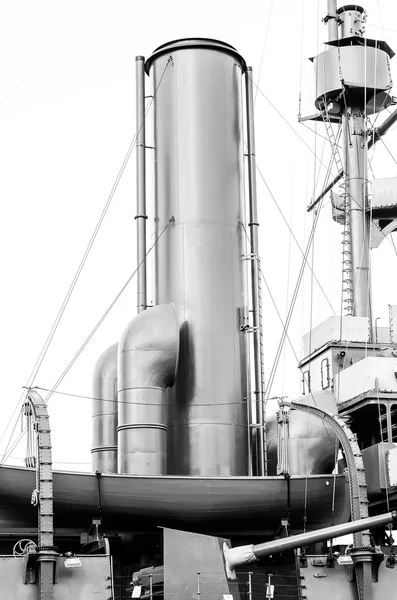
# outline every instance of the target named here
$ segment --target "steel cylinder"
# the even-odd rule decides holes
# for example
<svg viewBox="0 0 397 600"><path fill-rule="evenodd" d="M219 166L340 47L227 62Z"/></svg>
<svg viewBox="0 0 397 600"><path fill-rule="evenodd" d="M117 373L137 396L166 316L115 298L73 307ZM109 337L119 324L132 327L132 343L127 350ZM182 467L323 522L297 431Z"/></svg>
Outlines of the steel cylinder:
<svg viewBox="0 0 397 600"><path fill-rule="evenodd" d="M344 114L342 120L345 143L345 170L347 174L345 179L346 199L348 203L349 233L350 262L348 265L351 281L348 294L344 300L349 300L353 316L366 317L371 317L370 300L371 296L370 285L370 231L371 227L370 218L366 211L368 204L367 179L367 151L365 143L366 135L366 126L364 114L358 109L352 109L351 114Z"/></svg>
<svg viewBox="0 0 397 600"><path fill-rule="evenodd" d="M175 303L180 324L180 356L175 386L165 394L171 411L168 420L168 474L211 476L235 476L248 474L246 349L247 335L240 330L245 314L243 262L245 234L240 225L244 217L242 74L245 69L244 61L233 48L220 42L196 39L178 41L160 47L146 63L146 68L152 77L155 91L155 224L158 235L172 215L175 219L156 247L156 303Z"/></svg>
<svg viewBox="0 0 397 600"><path fill-rule="evenodd" d="M117 473L117 421L118 417L117 406L117 354L118 344L116 343L107 349L101 356L97 362L94 370L93 387L92 419L92 470L104 473Z"/></svg>

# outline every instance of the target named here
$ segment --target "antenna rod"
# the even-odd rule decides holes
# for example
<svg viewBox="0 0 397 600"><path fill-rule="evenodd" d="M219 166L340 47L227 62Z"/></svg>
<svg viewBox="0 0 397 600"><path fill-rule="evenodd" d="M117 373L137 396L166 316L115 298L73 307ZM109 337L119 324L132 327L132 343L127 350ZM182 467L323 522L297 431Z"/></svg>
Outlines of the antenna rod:
<svg viewBox="0 0 397 600"><path fill-rule="evenodd" d="M137 224L137 264L139 267L137 274L137 310L138 314L147 309L147 273L145 257L146 257L146 180L145 147L146 143L145 136L145 60L143 56L136 56L136 127L137 131L136 144L136 191L137 195L136 199L137 213L135 217Z"/></svg>
<svg viewBox="0 0 397 600"><path fill-rule="evenodd" d="M256 445L257 475L261 476L267 474L264 408L263 398L264 394L262 344L262 326L259 302L259 278L261 274L259 259L259 255L257 203L255 143L254 122L254 112L252 67L247 67L245 75L246 87L247 140L248 152L249 212L250 223L251 263L252 309L253 340L254 350L255 401L256 411Z"/></svg>

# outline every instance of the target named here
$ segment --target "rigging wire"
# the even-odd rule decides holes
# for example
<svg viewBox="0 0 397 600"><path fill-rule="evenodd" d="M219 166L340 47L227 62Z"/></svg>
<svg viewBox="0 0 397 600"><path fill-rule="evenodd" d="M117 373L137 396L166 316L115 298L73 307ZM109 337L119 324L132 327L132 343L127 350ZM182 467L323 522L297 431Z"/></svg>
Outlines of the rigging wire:
<svg viewBox="0 0 397 600"><path fill-rule="evenodd" d="M308 257L313 240L323 202L323 197L319 204L318 210L315 213L312 226L298 276L287 317L285 324L285 331L283 331L269 377L268 385L265 391L265 406L269 396L274 380L282 350L286 337L286 333L288 329L298 295ZM328 184L327 177L324 183L324 187Z"/></svg>
<svg viewBox="0 0 397 600"><path fill-rule="evenodd" d="M263 269L260 269L262 279L266 287L274 307L281 323L284 331L285 325L282 317L272 294L269 286L263 273ZM299 359L295 351L292 343L290 338L286 332L286 337L290 345L292 351L297 362L299 362ZM241 222L241 225L246 237L250 246L251 242L248 233L243 222Z"/></svg>
<svg viewBox="0 0 397 600"><path fill-rule="evenodd" d="M290 232L288 239L288 260L287 277L285 297L285 315L288 311L290 292L291 270L291 260L292 240L292 236ZM293 210L294 188L294 179L295 171L294 166L295 164L293 160L292 170L291 187L290 193L289 212L289 222L292 223L293 221ZM283 358L282 379L282 385L281 394L283 397L285 392L284 385L286 380L287 356L287 348L288 347L284 346ZM299 361L295 355L298 365Z"/></svg>
<svg viewBox="0 0 397 600"><path fill-rule="evenodd" d="M31 387L38 373L51 344L63 315L66 309L72 294L78 281L108 210L112 201L133 150L136 146L136 141L145 123L148 114L154 102L155 98L171 60L171 56L167 62L151 99L146 109L143 121L138 131L134 135L121 166L108 196L107 200L92 234L88 244L57 315L28 379L26 387ZM23 393L16 404L13 412L6 426L0 439L0 445L23 399ZM15 431L15 426L11 434L11 439ZM4 454L6 454L8 448L7 444Z"/></svg>
<svg viewBox="0 0 397 600"><path fill-rule="evenodd" d="M290 225L284 215L275 197L266 181L262 172L256 163L256 167L260 176L268 191L280 214L283 220L287 226L289 230L291 235L295 242L302 256L305 257L305 253L301 247ZM332 311L334 315L336 314L334 309L326 293L318 279L316 275L313 273L314 278ZM311 266L306 259L306 264L311 271Z"/></svg>
<svg viewBox="0 0 397 600"><path fill-rule="evenodd" d="M168 221L161 231L152 245L145 254L145 256L127 280L104 313L93 329L74 356L52 387L43 402L47 403L58 386L63 380L74 364L92 338L98 329L114 306L142 265L143 265L147 258L171 223L175 222L173 215ZM12 447L8 450L8 444L0 463L1 465L7 458L7 449L9 455L19 442L23 434L22 432Z"/></svg>
<svg viewBox="0 0 397 600"><path fill-rule="evenodd" d="M308 487L308 468L309 446L309 428L310 414L308 413L306 417L306 443L305 466L305 495L304 508L303 525L304 531L306 531L307 521L307 503L308 499L307 495ZM313 307L313 279L314 257L314 235L313 237L311 257L311 264L310 291L310 315L309 338L309 355L312 353L312 329ZM312 361L309 362L308 377L308 392L311 393L313 400L315 399L311 389L311 373ZM313 168L313 176L314 190L316 189L318 178L316 181L316 173L317 161L315 158ZM319 36L319 2L317 2L317 50L318 52ZM315 157L317 157L317 136L314 139L314 149ZM314 213L313 218L313 224L317 216L317 213ZM317 132L317 121L315 121L315 132ZM329 166L329 170L331 169L332 157L331 158L331 162ZM316 67L316 85L317 83L317 69ZM320 168L319 170L318 177L320 177ZM325 148L325 142L323 148L323 152ZM323 154L321 156L321 162Z"/></svg>
<svg viewBox="0 0 397 600"><path fill-rule="evenodd" d="M396 248L393 235L391 233L390 238L391 242L393 246L396 256L397 256L397 248Z"/></svg>
<svg viewBox="0 0 397 600"><path fill-rule="evenodd" d="M388 147L387 146L383 139L383 137L381 137L380 140L386 149L388 153L391 157L395 164L397 165L397 161L394 157L392 153Z"/></svg>
<svg viewBox="0 0 397 600"><path fill-rule="evenodd" d="M110 403L113 404L119 404L143 406L158 406L158 404L145 401L137 401L119 400L103 398L78 394L64 391L54 390L53 393L55 394L82 399L92 400ZM217 406L236 405L245 404L252 401L245 398L240 400L232 402L225 402L217 403ZM52 392L50 388L35 386L34 390L35 389L48 392ZM200 407L213 407L215 403L205 403L200 405ZM162 403L162 406L170 407L175 405L171 403Z"/></svg>
<svg viewBox="0 0 397 600"><path fill-rule="evenodd" d="M52 461L53 466L54 465L89 465L93 464L91 462L69 461ZM15 460L24 461L26 457L14 456L10 456L7 458Z"/></svg>
<svg viewBox="0 0 397 600"><path fill-rule="evenodd" d="M299 109L298 114L300 119L301 113L302 84L303 64L303 41L304 37L305 7L305 0L302 0L301 15L301 42L300 47L301 47L300 57L300 61L299 84Z"/></svg>
<svg viewBox="0 0 397 600"><path fill-rule="evenodd" d="M276 107L250 77L246 73L246 76L251 80L253 84L257 89L257 90L265 99L287 125L309 150L316 158L320 163L321 161L315 154L313 150L309 145L300 135L296 130L282 114ZM326 168L325 164L321 162L321 164Z"/></svg>
<svg viewBox="0 0 397 600"><path fill-rule="evenodd" d="M265 35L261 58L258 76L257 83L257 85L259 85L263 64L266 48L269 32L269 28L271 20L273 5L273 0L271 0L270 6ZM255 105L257 97L258 89L258 87L255 92L254 99L254 105Z"/></svg>
<svg viewBox="0 0 397 600"><path fill-rule="evenodd" d="M312 133L313 133L319 137L320 137L328 142L329 142L329 139L321 134L315 129L314 130L312 129L306 124L302 121L300 121L300 124L307 129ZM343 147L338 144L336 144L338 148L343 149L341 148Z"/></svg>
<svg viewBox="0 0 397 600"><path fill-rule="evenodd" d="M60 46L63 42L69 35L86 16L89 13L93 6L99 4L94 0L90 5L86 11L80 13L81 16L77 19L74 23L59 39L45 54L44 56L50 53L54 52L58 46ZM20 86L32 76L41 65L45 63L44 57L32 68L32 69L28 74L21 79L18 84L15 85L7 95L0 100L0 106L4 104L15 92Z"/></svg>

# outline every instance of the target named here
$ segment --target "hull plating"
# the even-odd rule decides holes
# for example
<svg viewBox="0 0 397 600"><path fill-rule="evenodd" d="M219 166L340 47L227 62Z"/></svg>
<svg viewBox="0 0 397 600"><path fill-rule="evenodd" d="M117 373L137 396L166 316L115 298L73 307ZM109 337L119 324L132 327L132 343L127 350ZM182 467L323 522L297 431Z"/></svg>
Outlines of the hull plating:
<svg viewBox="0 0 397 600"><path fill-rule="evenodd" d="M292 530L301 531L307 514L306 530L312 530L329 525L331 519L335 524L346 522L350 515L348 486L345 476L325 476L291 477L289 492L287 480L282 477L258 477L206 478L102 475L99 483L103 518L107 531L143 531L156 530L159 525L226 536L246 533L274 535L281 521L288 513L288 504L290 500ZM73 473L54 471L54 510L56 530L81 527L88 529L99 505L98 480L94 474ZM35 470L13 467L0 467L0 533L37 527L37 508L30 505L30 494L35 485Z"/></svg>

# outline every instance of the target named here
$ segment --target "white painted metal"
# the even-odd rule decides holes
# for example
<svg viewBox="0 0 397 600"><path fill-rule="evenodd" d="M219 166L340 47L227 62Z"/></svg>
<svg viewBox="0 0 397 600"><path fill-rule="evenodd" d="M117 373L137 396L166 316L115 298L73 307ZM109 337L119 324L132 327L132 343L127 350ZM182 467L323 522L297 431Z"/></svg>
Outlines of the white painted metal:
<svg viewBox="0 0 397 600"><path fill-rule="evenodd" d="M226 44L209 40L183 40L161 47L147 63L156 89L162 79L155 98L155 139L156 227L159 232L173 214L175 221L156 248L156 274L157 304L174 302L181 325L181 349L176 383L173 389L167 391L167 403L172 404L168 422L168 473L186 475L247 475L247 419L246 334L240 331L240 325L247 308L244 304L244 282L242 258L245 235L238 223L244 220L243 140L242 125L242 72L246 65L235 50Z"/></svg>
<svg viewBox="0 0 397 600"><path fill-rule="evenodd" d="M338 48L333 47L319 54L314 60L314 68L316 76L316 102L317 108L321 109L320 104L324 95L330 101L343 91L342 79L344 85L360 88L367 88L366 100L369 104L374 90L387 90L390 86L389 58L387 53L382 49L369 46L346 46Z"/></svg>
<svg viewBox="0 0 397 600"><path fill-rule="evenodd" d="M397 305L389 305L389 324L390 342L395 343L397 343Z"/></svg>
<svg viewBox="0 0 397 600"><path fill-rule="evenodd" d="M397 369L397 358L391 357L375 357L367 357L340 372L338 376L334 380L335 394L340 404L361 394L370 390L376 390L386 392L397 392L397 379L395 375L395 369Z"/></svg>
<svg viewBox="0 0 397 600"><path fill-rule="evenodd" d="M342 340L352 342L362 342L364 343L369 341L369 327L368 318L364 317L355 317L349 316L341 318L340 316L333 316L328 318L303 336L303 357L307 357L315 350L320 348L326 343L334 340L337 341Z"/></svg>
<svg viewBox="0 0 397 600"><path fill-rule="evenodd" d="M389 449L386 453L387 475L387 485L393 487L397 487L397 447Z"/></svg>
<svg viewBox="0 0 397 600"><path fill-rule="evenodd" d="M373 210L378 208L395 207L397 204L397 177L392 177L388 178L373 179L371 186L372 191L371 198L371 206Z"/></svg>

